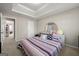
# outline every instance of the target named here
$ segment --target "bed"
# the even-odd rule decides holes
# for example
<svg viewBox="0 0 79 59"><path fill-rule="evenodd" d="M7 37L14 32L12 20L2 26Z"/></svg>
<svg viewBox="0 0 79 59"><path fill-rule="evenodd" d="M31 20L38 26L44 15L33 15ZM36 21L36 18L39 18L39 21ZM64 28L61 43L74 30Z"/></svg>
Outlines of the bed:
<svg viewBox="0 0 79 59"><path fill-rule="evenodd" d="M26 38L26 37L22 39L19 44L20 44L20 45L24 51L26 55L31 56L58 56L63 46L62 42L58 40L55 40L57 38L54 38L54 40L49 40L46 39L45 41L44 39L40 37L36 37Z"/></svg>

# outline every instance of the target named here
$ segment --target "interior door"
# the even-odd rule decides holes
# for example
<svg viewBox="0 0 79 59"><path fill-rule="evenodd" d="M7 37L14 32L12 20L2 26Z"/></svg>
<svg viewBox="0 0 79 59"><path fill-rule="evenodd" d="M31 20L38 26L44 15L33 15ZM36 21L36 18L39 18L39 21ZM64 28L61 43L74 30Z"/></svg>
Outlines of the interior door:
<svg viewBox="0 0 79 59"><path fill-rule="evenodd" d="M3 45L3 41L5 38L5 22L2 16L2 13L0 13L0 52L1 54L1 50Z"/></svg>

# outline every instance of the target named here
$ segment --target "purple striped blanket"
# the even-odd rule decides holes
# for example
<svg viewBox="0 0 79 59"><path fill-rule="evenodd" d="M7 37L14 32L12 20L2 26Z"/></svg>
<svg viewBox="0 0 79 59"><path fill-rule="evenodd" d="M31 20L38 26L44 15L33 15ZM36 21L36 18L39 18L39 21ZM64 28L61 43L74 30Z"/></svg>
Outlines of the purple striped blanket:
<svg viewBox="0 0 79 59"><path fill-rule="evenodd" d="M49 40L44 40L46 41L39 39L41 38L33 37L28 39L27 38L20 41L20 43L26 54L30 55L31 56L57 56L59 53L62 47L61 48L61 43Z"/></svg>

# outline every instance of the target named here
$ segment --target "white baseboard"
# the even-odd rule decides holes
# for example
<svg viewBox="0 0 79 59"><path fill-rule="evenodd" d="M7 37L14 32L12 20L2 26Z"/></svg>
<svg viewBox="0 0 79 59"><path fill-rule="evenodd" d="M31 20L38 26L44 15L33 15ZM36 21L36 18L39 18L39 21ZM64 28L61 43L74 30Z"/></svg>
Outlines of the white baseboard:
<svg viewBox="0 0 79 59"><path fill-rule="evenodd" d="M78 48L78 47L67 44L64 45L66 46L74 48Z"/></svg>

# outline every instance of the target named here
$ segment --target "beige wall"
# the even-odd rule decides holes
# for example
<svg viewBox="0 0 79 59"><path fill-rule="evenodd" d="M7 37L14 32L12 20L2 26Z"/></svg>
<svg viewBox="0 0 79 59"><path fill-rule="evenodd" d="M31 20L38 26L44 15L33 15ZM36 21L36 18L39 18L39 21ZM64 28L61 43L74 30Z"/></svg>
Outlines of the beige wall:
<svg viewBox="0 0 79 59"><path fill-rule="evenodd" d="M35 28L36 30L36 21L35 21L31 18L17 14L15 14L3 13L4 18L5 17L9 17L15 19L15 40L18 41L23 37L26 36L28 36L28 21L33 21L34 23L34 35L36 32Z"/></svg>
<svg viewBox="0 0 79 59"><path fill-rule="evenodd" d="M79 30L79 8L75 8L75 9L70 10L57 14L53 16L52 14L52 16L41 19L39 19L38 24L38 34L40 32L44 32L45 31L44 27L45 28L47 23L50 22L54 22L62 29L63 29L66 39L66 44L70 44L69 45L77 47L78 46L78 42Z"/></svg>

